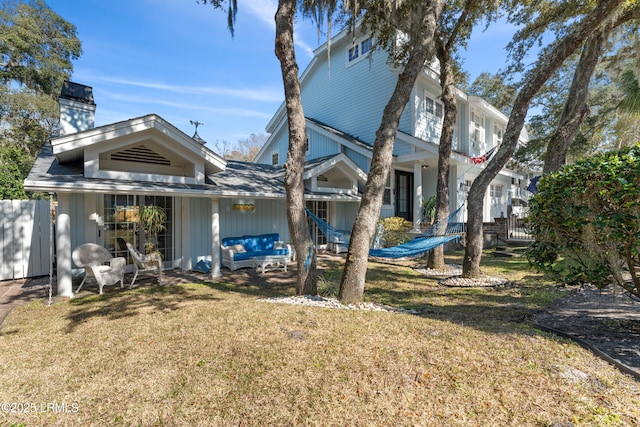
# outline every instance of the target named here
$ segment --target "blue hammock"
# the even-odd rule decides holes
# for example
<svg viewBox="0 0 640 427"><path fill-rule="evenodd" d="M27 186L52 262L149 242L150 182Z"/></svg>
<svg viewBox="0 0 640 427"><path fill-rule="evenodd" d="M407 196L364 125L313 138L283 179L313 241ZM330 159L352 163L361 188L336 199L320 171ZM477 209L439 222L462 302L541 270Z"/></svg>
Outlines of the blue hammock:
<svg viewBox="0 0 640 427"><path fill-rule="evenodd" d="M349 243L351 235L351 231L345 230L340 230L333 227L323 220L314 214L308 209L306 209L306 213L313 219L317 227L326 238L329 243L333 243L346 245Z"/></svg>
<svg viewBox="0 0 640 427"><path fill-rule="evenodd" d="M444 244L453 240L457 242L464 232L464 223L460 222L453 222L452 220L457 217L464 204L448 215L445 229L441 231L441 227L445 222L436 223L419 236L406 243L391 247L370 249L369 254L372 257L396 259L401 258L414 258L422 255Z"/></svg>
<svg viewBox="0 0 640 427"><path fill-rule="evenodd" d="M434 249L435 248L448 242L453 240L457 240L462 236L459 234L455 234L453 235L448 235L428 237L419 236L408 242L397 246L384 248L370 249L369 255L373 257L398 259L399 258L410 258L419 256Z"/></svg>
<svg viewBox="0 0 640 427"><path fill-rule="evenodd" d="M392 258L392 259L417 257L436 248L450 241L459 239L464 232L464 223L460 222L452 222L452 218L456 218L463 206L461 206L448 216L445 230L443 233L440 229L441 222L433 225L423 233L409 242L393 247L370 249L369 255L373 257L384 258ZM340 230L333 227L325 221L313 214L310 210L306 209L307 215L314 220L318 228L323 234L327 238L328 242L340 244L348 244L351 236L351 232L346 230Z"/></svg>

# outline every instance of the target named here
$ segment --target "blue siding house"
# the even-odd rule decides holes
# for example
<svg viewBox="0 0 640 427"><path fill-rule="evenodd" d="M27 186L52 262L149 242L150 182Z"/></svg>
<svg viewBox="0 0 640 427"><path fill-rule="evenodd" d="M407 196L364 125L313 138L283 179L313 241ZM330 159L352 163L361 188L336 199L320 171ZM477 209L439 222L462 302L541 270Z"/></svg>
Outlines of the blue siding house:
<svg viewBox="0 0 640 427"><path fill-rule="evenodd" d="M72 262L72 250L85 243L97 243L115 256L127 258L129 272L133 270L133 263L128 253L127 242L142 252L148 239L162 255L164 269L193 269L201 260L211 260L211 277L220 276L222 266L221 242L228 237L276 234L282 242L290 242L286 213L286 199L282 161L286 155L286 146L277 144L263 153L272 165L227 160L210 150L196 134L189 136L156 114L152 114L98 127L93 126L96 108L91 87L66 81L59 100L61 132L44 146L24 183L25 189L57 194L56 229L56 268L58 295L73 297L72 282L85 272ZM318 131L312 157L306 164L304 177L308 185L304 195L310 206L318 211L330 201L334 204L333 212L339 218L353 218L360 200L358 190L365 184L366 176L360 165L366 165L366 147L356 147L350 152L359 163L341 151L332 131L317 125ZM148 205L160 206L166 211L164 230L156 237L148 234L141 225L139 213Z"/></svg>
<svg viewBox="0 0 640 427"><path fill-rule="evenodd" d="M375 41L368 35L356 31L355 35L345 30L331 39L331 50L326 43L314 51L314 57L300 77L302 102L307 124L308 145L307 160L340 154L347 156L365 175L369 170L374 140L383 112L397 81L398 71L389 61L386 51L373 48ZM392 167L383 199L382 217L397 216L406 218L419 228L421 208L424 199L435 194L439 141L443 118L443 106L439 99L441 93L436 63L424 69L414 86L411 99L403 113L394 145ZM467 188L485 165L473 162L472 157L479 157L500 144L508 119L504 114L481 98L457 91L458 110L450 175L451 207L452 212L465 202ZM491 184L485 197L484 221L489 222L498 217L510 215L514 206L525 202L527 176L518 171L503 169ZM283 103L266 127L270 136L254 162L275 165L284 165L288 144L287 119ZM338 228L349 228L355 217L354 205L345 211L337 199L308 204L316 214ZM523 131L520 143L526 143L528 135ZM464 222L466 213L463 208L459 220Z"/></svg>

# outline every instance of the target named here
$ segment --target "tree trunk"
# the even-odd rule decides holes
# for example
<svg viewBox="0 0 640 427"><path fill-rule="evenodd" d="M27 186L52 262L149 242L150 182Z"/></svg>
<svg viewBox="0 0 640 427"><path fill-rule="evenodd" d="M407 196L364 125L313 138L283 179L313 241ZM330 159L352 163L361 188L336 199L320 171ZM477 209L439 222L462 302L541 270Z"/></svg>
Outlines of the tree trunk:
<svg viewBox="0 0 640 427"><path fill-rule="evenodd" d="M284 86L286 110L288 119L289 143L287 159L284 166L285 171L286 211L290 233L296 253L297 271L296 294L317 294L316 275L316 252L307 225L305 212L303 174L307 140L306 135L306 124L301 101L298 74L299 70L295 56L293 32L293 24L296 8L296 0L279 0L278 7L275 17L276 27L275 53L280 62Z"/></svg>
<svg viewBox="0 0 640 427"><path fill-rule="evenodd" d="M439 146L436 197L437 201L436 212L436 224L438 224L437 234L442 235L446 230L449 213L449 186L450 162L452 151L453 136L455 125L457 110L454 81L454 74L452 64L452 59L444 43L440 41L437 48L437 56L440 62L440 83L442 90L441 98L444 106L444 116ZM445 266L443 246L438 246L429 253L427 267L434 269L443 269Z"/></svg>
<svg viewBox="0 0 640 427"><path fill-rule="evenodd" d="M539 57L535 67L526 74L523 85L516 98L505 132L502 144L492 158L474 181L468 195L467 245L463 262L463 278L475 278L480 276L480 262L482 254L483 240L482 230L483 214L483 199L487 188L493 179L506 164L515 151L522 128L532 99L546 81L581 44L583 40L589 38L610 15L623 4L623 0L607 0L598 2L592 11L581 20L568 28L567 35L558 41L548 49Z"/></svg>
<svg viewBox="0 0 640 427"><path fill-rule="evenodd" d="M549 141L544 161L543 174L552 173L561 169L566 163L567 152L580 127L589 114L589 109L587 102L589 91L589 83L599 59L601 49L605 36L605 31L596 31L586 42L583 48L580 60L576 69L567 99L557 127Z"/></svg>
<svg viewBox="0 0 640 427"><path fill-rule="evenodd" d="M433 0L428 2L419 2L413 17L411 40L411 52L402 72L399 76L393 93L384 110L381 123L376 133L371 164L360 206L353 228L340 286L339 295L340 302L347 304L362 302L367 268L368 254L376 223L379 216L384 190L392 159L393 146L400 118L409 100L415 82L427 59L433 55L433 37L437 21L443 4L443 0Z"/></svg>

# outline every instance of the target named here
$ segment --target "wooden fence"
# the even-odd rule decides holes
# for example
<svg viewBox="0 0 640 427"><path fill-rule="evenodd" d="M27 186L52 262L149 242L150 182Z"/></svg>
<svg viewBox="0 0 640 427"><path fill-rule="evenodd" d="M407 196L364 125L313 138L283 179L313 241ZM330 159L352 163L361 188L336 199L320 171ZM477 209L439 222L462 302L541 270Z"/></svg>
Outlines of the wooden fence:
<svg viewBox="0 0 640 427"><path fill-rule="evenodd" d="M48 275L50 266L51 224L50 202L46 200L0 200L0 280L16 279Z"/></svg>

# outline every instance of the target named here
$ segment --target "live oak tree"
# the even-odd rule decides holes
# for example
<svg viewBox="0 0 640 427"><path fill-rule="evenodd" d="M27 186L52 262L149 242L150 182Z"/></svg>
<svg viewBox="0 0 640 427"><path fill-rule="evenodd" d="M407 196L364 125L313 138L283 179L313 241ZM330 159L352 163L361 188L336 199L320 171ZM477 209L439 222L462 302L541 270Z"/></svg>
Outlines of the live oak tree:
<svg viewBox="0 0 640 427"><path fill-rule="evenodd" d="M81 43L76 34L76 27L59 16L41 0L25 1L2 1L0 8L0 100L0 174L6 182L4 188L14 188L11 192L3 192L2 197L25 197L22 183L34 159L59 122L57 101L63 82L69 78L73 70L72 61L81 56Z"/></svg>
<svg viewBox="0 0 640 427"><path fill-rule="evenodd" d="M575 160L613 145L629 127L619 112L618 106L620 98L619 70L637 55L637 9L635 1L625 3L624 12L606 21L584 44L581 51L573 53L554 74L550 76L530 103L535 110L528 120L529 141L515 152L516 161L543 166L546 172L557 169L570 159ZM508 15L511 22L523 27L509 45L512 63L499 77L513 83L512 76L519 76L530 56L531 49L542 44L545 38L561 39L566 33L566 24L585 14L593 7L593 3L562 3L542 0L527 3L527 7L520 7ZM514 6L506 3L506 9Z"/></svg>
<svg viewBox="0 0 640 427"><path fill-rule="evenodd" d="M605 41L611 33L632 19L638 19L639 8L627 9L621 14L613 17L606 22L588 38L583 47L581 56L575 71L567 99L557 127L549 139L544 163L543 174L557 171L566 164L567 152L580 128L590 113L588 104L589 86L591 78L594 73L599 62Z"/></svg>
<svg viewBox="0 0 640 427"><path fill-rule="evenodd" d="M300 85L298 76L299 68L296 60L294 44L294 20L299 2L295 0L279 0L275 18L276 29L275 40L275 53L280 63L285 95L285 105L288 119L289 141L285 171L286 210L289 230L296 253L297 271L296 294L317 294L316 269L316 256L315 247L307 226L305 211L303 172L307 145L306 124L300 96ZM330 17L335 10L336 1L308 1L301 2L302 12L318 18L326 12ZM205 4L209 3L216 8L227 8L228 24L232 36L238 7L236 0L201 0Z"/></svg>
<svg viewBox="0 0 640 427"><path fill-rule="evenodd" d="M468 94L478 96L484 99L493 106L497 108L503 113L508 116L516 94L516 88L508 83L499 73L493 74L486 72L482 72L468 88L467 91Z"/></svg>
<svg viewBox="0 0 640 427"><path fill-rule="evenodd" d="M439 64L440 71L439 76L444 114L438 152L438 163L436 191L436 223L439 228L436 233L441 234L445 233L449 212L449 173L457 111L456 94L456 83L460 80L459 65L456 55L459 48L465 46L470 36L474 26L480 19L485 18L490 22L494 16L495 2L479 0L460 0L446 3L441 14L435 34L436 54ZM444 252L444 246L439 246L429 252L427 266L433 269L441 269L445 267Z"/></svg>
<svg viewBox="0 0 640 427"><path fill-rule="evenodd" d="M362 302L366 275L369 248L381 207L384 190L392 159L392 150L401 115L408 102L417 77L422 71L427 60L431 59L435 52L434 34L444 1L439 0L429 1L400 1L394 2L393 14L388 14L387 1L371 2L363 19L368 28L377 30L378 42L384 44L385 40L398 40L394 36L398 30L408 35L407 40L401 51L405 59L394 90L384 110L380 125L376 133L370 168L360 206L353 228L339 290L339 299L346 304ZM380 8L374 9L376 5Z"/></svg>
<svg viewBox="0 0 640 427"><path fill-rule="evenodd" d="M316 256L315 247L307 226L305 213L303 172L307 144L306 121L302 107L298 74L299 70L295 56L294 41L294 19L296 11L296 0L279 0L275 18L276 24L276 31L275 52L280 62L285 94L285 103L288 121L289 143L287 158L285 165L285 177L286 207L289 229L296 252L296 257L298 270L296 286L296 294L317 294L317 287L315 275L316 267Z"/></svg>
<svg viewBox="0 0 640 427"><path fill-rule="evenodd" d="M622 0L605 0L597 3L588 11L580 16L574 17L562 32L563 36L542 50L533 68L525 73L522 85L515 100L501 145L492 158L474 181L469 191L468 198L467 244L463 261L463 277L472 278L481 276L480 267L483 241L482 237L483 201L486 190L492 180L511 158L516 148L518 141L531 101L545 82L562 64L577 49L614 14L622 12L626 3ZM638 4L632 4L630 8L636 8Z"/></svg>

